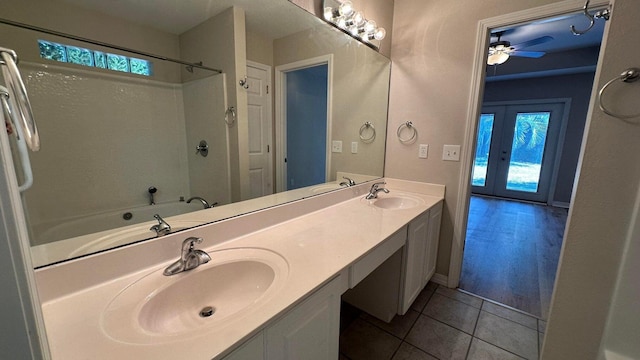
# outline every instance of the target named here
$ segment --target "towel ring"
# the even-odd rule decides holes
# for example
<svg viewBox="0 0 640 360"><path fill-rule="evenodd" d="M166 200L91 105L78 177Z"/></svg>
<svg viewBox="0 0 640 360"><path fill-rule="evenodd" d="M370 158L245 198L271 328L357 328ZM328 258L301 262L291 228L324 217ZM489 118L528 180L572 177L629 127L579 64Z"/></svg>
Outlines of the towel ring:
<svg viewBox="0 0 640 360"><path fill-rule="evenodd" d="M360 128L359 132L359 136L362 142L366 143L370 143L374 141L376 137L376 131L374 125L370 122L366 121ZM364 136L364 134L367 129L371 129L371 135L367 137Z"/></svg>
<svg viewBox="0 0 640 360"><path fill-rule="evenodd" d="M224 120L226 124L230 127L231 127L235 124L236 118L236 111L234 107L233 106L229 106L225 112ZM229 120L229 116L231 115L231 120Z"/></svg>
<svg viewBox="0 0 640 360"><path fill-rule="evenodd" d="M611 85L618 80L625 83L631 83L637 81L640 77L640 68L630 68L622 72L619 76L614 78L609 81L599 90L598 95L598 100L599 108L606 114L615 117L624 121L632 118L639 117L640 113L630 115L622 114L618 114L606 108L603 102L603 95L606 89Z"/></svg>
<svg viewBox="0 0 640 360"><path fill-rule="evenodd" d="M414 142L416 140L417 136L417 130L413 125L411 121L407 121L399 126L397 130L397 136L399 141L404 144L410 144ZM412 131L411 136L408 138L402 138L401 134L404 129L405 128L406 128Z"/></svg>

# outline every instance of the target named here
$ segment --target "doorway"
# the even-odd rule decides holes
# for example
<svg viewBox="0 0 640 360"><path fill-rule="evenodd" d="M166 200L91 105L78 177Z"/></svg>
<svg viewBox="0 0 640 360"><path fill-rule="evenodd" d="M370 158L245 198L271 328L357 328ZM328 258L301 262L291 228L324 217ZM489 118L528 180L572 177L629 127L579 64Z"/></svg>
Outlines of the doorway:
<svg viewBox="0 0 640 360"><path fill-rule="evenodd" d="M604 25L600 23L598 41L579 51L593 58L593 64L582 68L544 70L544 66L556 63L566 54L568 60L577 49L546 49L545 45L553 45L556 34L541 35L523 43L532 45L524 53L535 57L510 59L504 64L484 66L487 71L483 98L477 98L479 111L473 132L473 156L467 164L469 181L463 207L469 216L463 226L462 250L458 253L459 259L453 257L457 250L452 250L452 269L459 260L460 268L450 272L449 284L458 285L464 290L542 318L547 317L573 184L591 92ZM523 28L532 25L552 25L556 22L571 21L571 16L556 14L550 18L533 22L513 21L526 24L509 28L500 23L486 28L491 35L488 44L492 43L494 34L499 33L496 43L514 39L516 34L529 34Z"/></svg>
<svg viewBox="0 0 640 360"><path fill-rule="evenodd" d="M330 149L329 145L331 129L331 88L332 56L323 56L276 67L276 128L276 142L278 150L276 185L277 191L285 191L318 184L326 182L329 177L330 161Z"/></svg>

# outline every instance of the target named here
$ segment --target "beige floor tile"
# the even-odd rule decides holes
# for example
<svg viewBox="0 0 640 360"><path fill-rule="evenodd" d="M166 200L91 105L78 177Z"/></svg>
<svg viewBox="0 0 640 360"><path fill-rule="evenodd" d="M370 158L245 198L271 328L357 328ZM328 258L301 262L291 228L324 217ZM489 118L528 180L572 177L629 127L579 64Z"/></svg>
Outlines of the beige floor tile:
<svg viewBox="0 0 640 360"><path fill-rule="evenodd" d="M489 312L493 314L507 319L528 327L532 329L537 330L537 319L533 317L513 310L487 301L485 301L482 306L482 310Z"/></svg>
<svg viewBox="0 0 640 360"><path fill-rule="evenodd" d="M386 331L397 337L402 339L406 336L413 325L419 316L418 312L410 309L406 314L402 316L398 315L395 316L389 324L376 318L368 314L363 313L360 318Z"/></svg>
<svg viewBox="0 0 640 360"><path fill-rule="evenodd" d="M515 322L500 317L485 311L481 311L474 336L482 340L525 358L534 360L538 358L538 332Z"/></svg>
<svg viewBox="0 0 640 360"><path fill-rule="evenodd" d="M398 350L392 359L393 360L436 360L438 359L413 346L405 342L403 342Z"/></svg>
<svg viewBox="0 0 640 360"><path fill-rule="evenodd" d="M414 326L406 337L407 342L430 354L442 360L457 359L464 360L471 340L471 336L463 332L431 318L421 314Z"/></svg>
<svg viewBox="0 0 640 360"><path fill-rule="evenodd" d="M356 319L340 336L340 353L352 360L389 360L400 346L401 340L372 325L361 319Z"/></svg>
<svg viewBox="0 0 640 360"><path fill-rule="evenodd" d="M492 345L476 338L475 337L472 341L467 358L467 360L519 360L523 359L523 358Z"/></svg>
<svg viewBox="0 0 640 360"><path fill-rule="evenodd" d="M480 298L461 292L455 289L450 289L443 286L437 286L436 293L452 298L472 306L477 308L481 308L483 300Z"/></svg>
<svg viewBox="0 0 640 360"><path fill-rule="evenodd" d="M424 314L442 322L448 325L452 326L469 334L473 334L473 333L480 310L464 303L436 293L432 297L423 311Z"/></svg>

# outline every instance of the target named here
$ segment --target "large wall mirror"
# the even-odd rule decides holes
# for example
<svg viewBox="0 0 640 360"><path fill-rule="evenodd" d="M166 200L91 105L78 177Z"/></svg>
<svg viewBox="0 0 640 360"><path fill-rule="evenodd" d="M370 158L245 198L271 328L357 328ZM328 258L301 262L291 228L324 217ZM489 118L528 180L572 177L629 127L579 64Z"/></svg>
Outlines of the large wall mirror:
<svg viewBox="0 0 640 360"><path fill-rule="evenodd" d="M1 46L16 50L41 135L42 151L32 154L31 163L35 180L23 197L31 233L33 258L36 268L167 234L161 221L168 223L173 232L340 188L348 183L343 176L362 182L383 176L390 66L390 60L286 0L156 1L152 2L81 0L8 0L11 4L4 7L0 28Z"/></svg>

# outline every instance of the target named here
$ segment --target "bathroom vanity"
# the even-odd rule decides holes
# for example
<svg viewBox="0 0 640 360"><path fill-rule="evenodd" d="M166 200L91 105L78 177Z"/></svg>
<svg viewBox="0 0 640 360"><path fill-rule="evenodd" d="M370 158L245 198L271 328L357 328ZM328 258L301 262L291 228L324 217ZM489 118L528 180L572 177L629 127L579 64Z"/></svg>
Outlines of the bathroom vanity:
<svg viewBox="0 0 640 360"><path fill-rule="evenodd" d="M38 269L36 275L53 360L126 358L149 359L338 359L339 320L341 295L368 282L366 278L382 266L392 266L391 286L397 289L387 300L371 306L363 301L362 308L381 318L406 311L434 272L445 186L390 179L385 179L389 193L380 193L377 199L363 199L372 183L366 183L252 213L148 241ZM162 275L163 270L179 257L182 241L191 236L205 239L197 248L207 252L212 260L192 270L169 276ZM375 292L377 288L368 286L366 291Z"/></svg>

